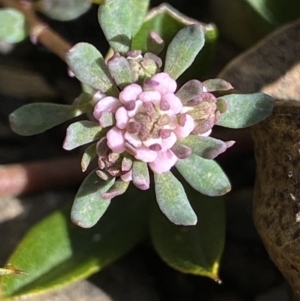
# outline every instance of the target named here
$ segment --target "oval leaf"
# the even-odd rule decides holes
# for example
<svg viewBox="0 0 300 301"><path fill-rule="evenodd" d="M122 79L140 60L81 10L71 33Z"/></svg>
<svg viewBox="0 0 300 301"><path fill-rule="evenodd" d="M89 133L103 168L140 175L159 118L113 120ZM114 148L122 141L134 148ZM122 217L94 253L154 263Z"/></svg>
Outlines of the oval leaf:
<svg viewBox="0 0 300 301"><path fill-rule="evenodd" d="M233 94L222 96L222 99L226 101L227 107L226 111L222 113L220 118L217 123L217 125L232 128L242 128L250 126L255 124L263 120L269 116L273 110L274 104L273 98L266 94L262 93L256 93L252 94Z"/></svg>
<svg viewBox="0 0 300 301"><path fill-rule="evenodd" d="M162 212L166 215L169 220L175 224L182 225L195 225L197 222L197 217L191 206L187 197L184 189L182 185L171 172L166 172L162 174L158 174L154 173L155 191L157 202Z"/></svg>
<svg viewBox="0 0 300 301"><path fill-rule="evenodd" d="M211 160L204 159L196 155L192 155L186 159L180 160L176 163L176 167L180 173L189 184L196 190L206 195L211 196L219 196L224 194L230 191L231 187L230 183L227 177L223 171L220 167L215 161Z"/></svg>
<svg viewBox="0 0 300 301"><path fill-rule="evenodd" d="M189 198L198 217L199 220L196 226L188 227L175 225L169 222L157 208L153 210L150 221L150 229L152 241L157 252L162 259L170 266L182 272L209 277L216 281L220 281L218 275L219 265L225 241L225 212L224 199L218 198L210 199L209 197L201 195L195 192L187 190Z"/></svg>
<svg viewBox="0 0 300 301"><path fill-rule="evenodd" d="M85 172L87 169L92 160L97 156L97 153L96 144L91 144L93 145L88 146L84 152L82 157L81 164L82 171Z"/></svg>
<svg viewBox="0 0 300 301"><path fill-rule="evenodd" d="M148 199L143 196L142 200L138 195L139 191L133 189L122 196L117 198L97 225L91 229L83 229L71 223L69 217L69 210L57 211L46 218L31 229L24 238L8 261L14 266L27 272L29 275L16 275L0 277L1 293L1 300L4 300L38 294L51 290L57 289L71 283L87 277L100 270L126 253L143 238L147 230Z"/></svg>
<svg viewBox="0 0 300 301"><path fill-rule="evenodd" d="M82 42L77 44L68 51L66 55L66 61L72 71L79 80L83 83L95 89L111 95L118 96L118 90L114 84L104 60L102 54L91 44Z"/></svg>
<svg viewBox="0 0 300 301"><path fill-rule="evenodd" d="M17 133L24 136L28 136L38 134L43 132L66 121L82 114L90 110L91 108L90 104L76 105L65 105L46 103L34 103L23 106L10 114L9 119L12 130Z"/></svg>
<svg viewBox="0 0 300 301"><path fill-rule="evenodd" d="M8 8L2 8L4 9L0 9L0 41L2 41L8 43L16 43L21 41L25 39L27 35L27 33L25 25L25 16L19 11L14 9Z"/></svg>
<svg viewBox="0 0 300 301"><path fill-rule="evenodd" d="M67 21L72 20L77 18L81 15L88 11L91 6L91 0L66 0L62 1L44 0L39 0L37 4L37 9L47 16L54 20L63 21Z"/></svg>
<svg viewBox="0 0 300 301"><path fill-rule="evenodd" d="M75 197L71 212L71 218L73 222L81 227L85 228L89 228L95 225L99 220L105 212L110 204L110 199L102 199L101 194L107 192L110 187L115 183L115 177L110 180L106 181L101 180L94 171L87 176L81 185Z"/></svg>
<svg viewBox="0 0 300 301"><path fill-rule="evenodd" d="M94 141L100 139L103 135L101 132L102 128L99 125L99 123L94 122L86 120L84 121L79 121L71 124L67 129L66 137L63 144L63 148L67 150L71 150L80 146Z"/></svg>
<svg viewBox="0 0 300 301"><path fill-rule="evenodd" d="M108 62L108 67L111 75L115 82L118 87L123 88L131 83L132 83L131 69L128 61L125 57L118 55L120 54L115 54Z"/></svg>
<svg viewBox="0 0 300 301"><path fill-rule="evenodd" d="M204 45L205 40L204 31L201 25L197 24L193 24L185 27L178 32L169 45L167 50L164 71L168 73L172 78L176 79L193 63L196 57Z"/></svg>
<svg viewBox="0 0 300 301"><path fill-rule="evenodd" d="M140 28L142 24L148 8L149 4L149 0L106 0L104 4L100 5L98 15L98 19L101 27L105 35L107 40L114 51L124 54L130 50L132 37L137 33Z"/></svg>
<svg viewBox="0 0 300 301"><path fill-rule="evenodd" d="M224 91L228 90L233 89L233 86L228 82L222 79L216 78L214 79L209 79L203 82L203 84L207 90L209 92L220 91Z"/></svg>
<svg viewBox="0 0 300 301"><path fill-rule="evenodd" d="M201 157L207 159L213 159L219 155L220 154L226 151L226 149L232 146L235 142L233 141L224 142L224 141L210 137L204 137L196 135L190 135L187 137L179 140L179 142L191 148L193 154Z"/></svg>

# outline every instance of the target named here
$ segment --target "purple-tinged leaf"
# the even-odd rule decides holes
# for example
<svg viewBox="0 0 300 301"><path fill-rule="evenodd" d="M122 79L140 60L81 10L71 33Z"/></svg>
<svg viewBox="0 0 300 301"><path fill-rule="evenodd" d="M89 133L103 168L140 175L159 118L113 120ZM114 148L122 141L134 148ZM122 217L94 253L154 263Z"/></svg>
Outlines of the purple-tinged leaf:
<svg viewBox="0 0 300 301"><path fill-rule="evenodd" d="M163 50L165 44L163 40L158 34L151 30L147 37L147 51L148 51L157 55L158 54Z"/></svg>
<svg viewBox="0 0 300 301"><path fill-rule="evenodd" d="M119 179L108 189L108 191L101 194L102 198L106 200L109 200L125 193L130 183L131 182L124 182L123 180Z"/></svg>
<svg viewBox="0 0 300 301"><path fill-rule="evenodd" d="M222 79L216 78L214 79L210 79L203 82L203 84L207 90L209 92L222 91L226 91L234 88L233 87L229 82L228 82Z"/></svg>
<svg viewBox="0 0 300 301"><path fill-rule="evenodd" d="M232 146L235 142L233 141L224 142L224 141L210 137L204 137L196 135L190 135L187 137L179 140L180 143L187 146L191 148L193 154L202 157L206 159L213 159L219 155L220 154L226 151L226 149Z"/></svg>
<svg viewBox="0 0 300 301"><path fill-rule="evenodd" d="M148 167L147 163L140 161L136 161L136 159L133 163L132 172L132 180L134 185L138 188L142 190L146 190L149 189L150 185L150 179Z"/></svg>
<svg viewBox="0 0 300 301"><path fill-rule="evenodd" d="M199 98L199 97L203 92L203 85L200 81L196 80L191 80L187 82L176 92L176 96L181 100L184 105L188 105L190 101L192 101L195 99Z"/></svg>

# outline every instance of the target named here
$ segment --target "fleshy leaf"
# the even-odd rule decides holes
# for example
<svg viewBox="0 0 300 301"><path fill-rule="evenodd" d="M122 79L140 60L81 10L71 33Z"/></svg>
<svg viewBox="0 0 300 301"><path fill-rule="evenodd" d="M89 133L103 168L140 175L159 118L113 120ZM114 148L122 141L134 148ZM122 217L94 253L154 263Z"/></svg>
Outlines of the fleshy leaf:
<svg viewBox="0 0 300 301"><path fill-rule="evenodd" d="M266 94L262 93L255 93L253 94L233 94L222 96L222 99L226 101L227 107L226 111L223 113L217 123L217 125L232 128L242 128L250 126L255 124L263 120L270 115L273 109L274 105L273 98Z"/></svg>
<svg viewBox="0 0 300 301"><path fill-rule="evenodd" d="M170 171L160 174L154 173L155 190L156 198L158 204L161 210L167 217L172 223L179 225L195 225L197 222L197 217L191 206L187 197L184 189L182 185Z"/></svg>
<svg viewBox="0 0 300 301"><path fill-rule="evenodd" d="M98 19L101 27L105 35L108 42L114 51L124 54L130 50L132 37L137 33L140 28L142 24L148 8L149 4L149 0L106 0L104 4L100 5L98 15Z"/></svg>
<svg viewBox="0 0 300 301"><path fill-rule="evenodd" d="M69 125L63 145L63 148L67 150L71 150L80 146L83 145L87 144L94 141L98 139L103 135L101 132L102 128L99 125L99 123L94 122L86 120L82 121L78 121Z"/></svg>
<svg viewBox="0 0 300 301"><path fill-rule="evenodd" d="M35 8L44 14L52 19L60 21L67 21L75 19L86 12L87 12L91 5L91 1L87 0L66 0L62 1L44 0L40 0L36 3Z"/></svg>
<svg viewBox="0 0 300 301"><path fill-rule="evenodd" d="M180 99L184 105L188 105L188 102L200 96L203 92L203 85L200 81L196 80L191 80L187 82L176 92L176 96L180 98Z"/></svg>
<svg viewBox="0 0 300 301"><path fill-rule="evenodd" d="M138 243L145 235L147 230L149 198L139 197L138 190L129 189L125 196L120 196L111 204L106 213L95 227L88 229L83 229L71 223L68 210L57 211L34 226L26 235L8 260L13 266L28 272L28 275L8 275L0 277L1 293L1 300L9 300L33 295L60 288L74 282L85 278L102 269L126 253Z"/></svg>
<svg viewBox="0 0 300 301"><path fill-rule="evenodd" d="M179 142L191 148L192 149L192 153L198 156L202 157L206 159L213 159L219 155L220 154L226 151L227 148L231 147L234 143L234 141L231 141L225 142L221 140L210 137L204 137L196 135L190 135L187 137L179 140Z"/></svg>
<svg viewBox="0 0 300 301"><path fill-rule="evenodd" d="M24 136L28 136L37 134L41 133L66 121L75 117L83 114L87 112L92 108L90 104L76 105L66 105L46 103L31 103L33 104L28 104L21 107L9 115L9 119L12 130L17 133Z"/></svg>
<svg viewBox="0 0 300 301"><path fill-rule="evenodd" d="M201 25L197 24L193 24L185 27L179 31L168 46L165 63L164 71L168 73L172 78L176 79L191 65L200 51L204 45L205 41L204 31Z"/></svg>
<svg viewBox="0 0 300 301"><path fill-rule="evenodd" d="M216 78L214 79L209 79L203 82L203 84L207 90L209 92L220 91L224 91L228 90L233 89L233 86L228 82L222 79Z"/></svg>
<svg viewBox="0 0 300 301"><path fill-rule="evenodd" d="M96 144L91 144L93 145L88 146L84 152L82 157L81 164L82 171L85 172L87 169L92 160L97 156L97 153Z"/></svg>
<svg viewBox="0 0 300 301"><path fill-rule="evenodd" d="M130 182L124 182L123 180L119 179L107 190L109 191L102 193L102 198L107 200L108 198L109 200L116 197L117 196L124 194L128 188Z"/></svg>
<svg viewBox="0 0 300 301"><path fill-rule="evenodd" d="M132 180L134 185L138 188L142 190L146 190L149 189L150 185L150 179L148 167L146 163L141 161L136 161L136 159L133 163L132 172Z"/></svg>
<svg viewBox="0 0 300 301"><path fill-rule="evenodd" d="M220 260L224 246L225 240L225 212L224 199L220 198L211 199L194 191L191 192L187 189L188 196L197 215L199 220L196 226L188 227L175 225L169 222L157 208L153 208L153 210L150 221L150 228L152 241L156 251L165 262L172 267L184 273L188 273L196 275L207 276L218 282L220 281L218 274Z"/></svg>
<svg viewBox="0 0 300 301"><path fill-rule="evenodd" d="M82 42L77 44L68 51L66 55L66 61L72 71L79 80L83 83L95 89L111 95L118 96L118 90L114 84L104 60L102 54L91 44Z"/></svg>
<svg viewBox="0 0 300 301"><path fill-rule="evenodd" d="M132 49L138 50L147 51L147 43L149 36L149 32L153 31L161 37L166 45L168 45L178 32L178 31L188 25L196 23L201 25L205 33L205 44L203 48L196 58L191 67L180 77L179 82L182 84L193 78L207 77L207 73L211 71L211 63L214 56L214 51L218 34L216 28L213 24L204 24L190 18L180 13L168 4L162 4L154 8L149 11L141 28L132 41ZM161 58L164 58L166 53L166 49L162 49L164 50L159 54Z"/></svg>
<svg viewBox="0 0 300 301"><path fill-rule="evenodd" d="M115 54L108 62L108 68L110 72L110 73L114 80L117 86L118 86L122 89L129 84L132 83L131 69L129 63L125 57L118 55L120 54Z"/></svg>
<svg viewBox="0 0 300 301"><path fill-rule="evenodd" d="M0 9L0 41L8 43L16 43L21 41L25 39L27 35L27 33L25 25L25 16L19 11L14 9L8 8L4 8Z"/></svg>
<svg viewBox="0 0 300 301"><path fill-rule="evenodd" d="M177 169L183 177L194 189L203 194L210 196L218 196L223 195L230 191L231 187L230 183L227 177L224 172L218 164L213 160L207 160L195 155L191 155L191 156L185 159L177 161L176 166Z"/></svg>
<svg viewBox="0 0 300 301"><path fill-rule="evenodd" d="M71 218L73 222L81 227L85 228L89 228L95 225L99 220L105 212L110 204L110 200L101 198L101 195L107 191L115 182L115 177L110 180L106 181L101 180L94 171L87 176L81 185L75 197L71 212Z"/></svg>
<svg viewBox="0 0 300 301"><path fill-rule="evenodd" d="M163 50L165 44L163 39L156 33L154 31L150 31L147 37L147 51L149 52L157 55L158 54Z"/></svg>

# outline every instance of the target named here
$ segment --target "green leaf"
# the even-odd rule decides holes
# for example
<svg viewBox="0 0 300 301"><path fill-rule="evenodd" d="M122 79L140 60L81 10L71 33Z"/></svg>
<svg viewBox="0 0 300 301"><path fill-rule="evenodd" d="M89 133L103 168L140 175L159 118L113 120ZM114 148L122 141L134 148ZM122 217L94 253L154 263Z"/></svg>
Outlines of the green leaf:
<svg viewBox="0 0 300 301"><path fill-rule="evenodd" d="M185 27L179 31L168 46L165 63L164 71L168 73L172 78L176 79L193 63L196 57L204 45L205 40L204 31L201 25L197 24L193 24Z"/></svg>
<svg viewBox="0 0 300 301"><path fill-rule="evenodd" d="M214 79L209 79L203 82L203 84L207 90L208 92L223 91L224 91L228 90L233 89L232 85L228 82L222 79L216 78Z"/></svg>
<svg viewBox="0 0 300 301"><path fill-rule="evenodd" d="M201 25L205 33L205 44L203 48L196 58L192 65L179 79L180 83L182 84L191 79L200 77L201 76L206 76L210 69L217 37L217 32L216 27L212 24L204 24L190 18L180 13L169 5L167 4L163 4L150 10L146 17L144 22L141 28L132 41L132 49L147 51L147 41L149 41L149 32L153 31L159 35L164 41L165 45L169 45L169 44L178 32L178 31L188 25L195 24L195 23ZM164 59L166 52L165 48L160 54L160 57Z"/></svg>
<svg viewBox="0 0 300 301"><path fill-rule="evenodd" d="M156 250L159 255L167 264L181 272L210 277L214 280L219 282L218 269L219 271L220 260L224 246L225 240L225 212L224 199L220 198L211 199L195 192L187 192L199 220L196 226L188 227L175 225L169 222L157 208L152 211L150 227L152 241Z"/></svg>
<svg viewBox="0 0 300 301"><path fill-rule="evenodd" d="M60 21L67 21L72 20L77 18L83 14L88 11L91 6L91 1L87 0L66 0L62 1L52 0L39 0L34 6L41 12L52 19Z"/></svg>
<svg viewBox="0 0 300 301"><path fill-rule="evenodd" d="M94 122L86 120L82 121L78 121L69 125L63 145L63 148L67 150L71 150L78 147L89 143L99 139L103 136L103 133L101 133L102 128L99 125L99 123Z"/></svg>
<svg viewBox="0 0 300 301"><path fill-rule="evenodd" d="M8 8L3 8L1 9L0 10L0 41L2 41L8 43L16 43L21 41L25 39L27 35L27 32L25 24L25 16L19 11L14 9Z"/></svg>
<svg viewBox="0 0 300 301"><path fill-rule="evenodd" d="M197 222L197 217L191 206L187 197L184 189L182 185L171 172L164 172L166 173L158 174L154 173L155 190L156 198L158 204L161 210L167 217L172 223L179 225L195 225Z"/></svg>
<svg viewBox="0 0 300 301"><path fill-rule="evenodd" d="M97 156L97 151L96 144L91 144L93 145L88 146L84 152L82 157L81 164L82 171L85 172L87 169L92 160Z"/></svg>
<svg viewBox="0 0 300 301"><path fill-rule="evenodd" d="M10 300L18 296L25 298L30 295L39 294L65 286L71 283L87 277L105 267L127 252L143 238L147 230L148 198L140 198L136 189L127 192L125 196L118 197L114 203L109 207L106 213L96 226L90 229L83 229L71 223L69 216L69 210L55 212L33 227L26 235L8 260L14 266L27 272L29 276L21 275L10 275L0 278L2 300Z"/></svg>
<svg viewBox="0 0 300 301"><path fill-rule="evenodd" d="M188 137L181 139L179 139L179 143L180 143L187 146L191 148L193 154L202 157L206 159L213 159L219 155L220 154L226 151L227 148L231 147L234 143L234 141L231 141L225 142L221 140L210 137L206 137L195 135L189 135Z"/></svg>
<svg viewBox="0 0 300 301"><path fill-rule="evenodd" d="M266 94L262 93L255 93L253 94L233 94L222 96L222 99L226 101L227 107L226 111L222 114L217 124L218 125L231 128L242 128L250 126L255 124L263 120L269 116L273 110L274 104L273 98Z"/></svg>
<svg viewBox="0 0 300 301"><path fill-rule="evenodd" d="M145 16L149 5L149 0L106 0L104 4L100 5L98 15L98 19L101 27L105 35L107 40L114 51L124 54L130 50L132 37L136 34L142 25Z"/></svg>
<svg viewBox="0 0 300 301"><path fill-rule="evenodd" d="M150 185L150 178L149 171L147 163L140 161L135 160L134 162L133 160L132 175L132 181L134 185L138 188L142 190L146 190L149 189Z"/></svg>
<svg viewBox="0 0 300 301"><path fill-rule="evenodd" d="M128 61L125 57L118 55L120 54L116 54L111 58L110 58L108 62L108 66L110 73L116 84L116 85L122 89L126 86L132 83L131 69Z"/></svg>
<svg viewBox="0 0 300 301"><path fill-rule="evenodd" d="M223 171L220 167L215 161L211 160L204 159L196 155L192 155L185 159L177 161L176 166L177 169L184 178L194 189L203 194L210 196L219 196L225 194L230 191L231 187L230 183L227 177Z"/></svg>
<svg viewBox="0 0 300 301"><path fill-rule="evenodd" d="M75 197L71 212L71 218L73 222L81 227L85 228L89 228L94 226L99 220L105 212L110 204L110 199L103 199L101 195L109 190L109 188L115 183L115 177L108 181L104 181L98 177L94 170L87 176L81 185Z"/></svg>
<svg viewBox="0 0 300 301"><path fill-rule="evenodd" d="M83 83L90 86L95 89L111 95L118 96L118 89L114 84L104 60L100 52L91 44L82 42L77 44L68 51L66 55L66 61L72 71L79 80Z"/></svg>
<svg viewBox="0 0 300 301"><path fill-rule="evenodd" d="M17 133L24 136L28 136L37 134L41 133L66 121L75 117L83 114L87 112L92 109L91 104L75 105L65 105L46 103L34 103L32 104L25 105L10 114L9 119L12 130Z"/></svg>

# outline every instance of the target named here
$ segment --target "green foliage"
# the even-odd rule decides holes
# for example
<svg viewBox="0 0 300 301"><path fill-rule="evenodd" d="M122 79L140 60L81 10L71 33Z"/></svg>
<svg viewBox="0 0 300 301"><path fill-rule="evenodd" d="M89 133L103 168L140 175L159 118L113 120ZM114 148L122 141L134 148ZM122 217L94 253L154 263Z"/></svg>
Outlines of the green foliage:
<svg viewBox="0 0 300 301"><path fill-rule="evenodd" d="M9 8L3 8L1 9L0 10L0 41L10 43L16 43L21 41L25 39L28 35L25 24L25 17L22 13L17 10Z"/></svg>
<svg viewBox="0 0 300 301"><path fill-rule="evenodd" d="M66 0L62 1L52 0L39 0L35 3L35 7L41 12L47 16L55 20L62 21L67 21L75 19L86 12L91 7L91 1L87 0Z"/></svg>
<svg viewBox="0 0 300 301"><path fill-rule="evenodd" d="M81 185L75 197L71 212L71 218L73 222L81 227L85 228L89 228L94 226L99 220L107 209L110 204L110 199L102 199L102 194L108 191L110 187L115 183L115 177L108 181L104 181L98 177L94 171L87 176Z"/></svg>
<svg viewBox="0 0 300 301"><path fill-rule="evenodd" d="M274 102L272 98L268 95L263 93L255 93L253 94L232 94L223 96L222 99L226 101L227 107L225 113L221 114L221 117L217 124L218 125L230 128L242 128L250 126L255 124L263 120L270 115L272 111L274 106Z"/></svg>
<svg viewBox="0 0 300 301"><path fill-rule="evenodd" d="M86 120L82 121L80 121L72 123L67 129L66 137L64 142L63 144L63 148L67 150L71 150L78 147L100 139L100 138L103 134L101 132L102 128L100 127L98 122L94 122Z"/></svg>
<svg viewBox="0 0 300 301"><path fill-rule="evenodd" d="M165 62L164 71L168 73L172 78L176 79L193 63L196 57L204 45L205 40L203 28L199 25L195 24L187 26L180 30L172 40L168 46Z"/></svg>
<svg viewBox="0 0 300 301"><path fill-rule="evenodd" d="M161 210L171 222L177 225L186 225L184 226L195 225L197 222L197 217L191 206L187 197L184 189L182 185L174 175L170 171L162 174L158 174L154 173L155 190L156 198L158 204Z"/></svg>
<svg viewBox="0 0 300 301"><path fill-rule="evenodd" d="M121 197L112 204L105 215L97 225L91 229L82 229L70 222L68 210L58 211L49 216L33 227L23 239L8 261L15 266L29 273L23 276L9 275L0 278L0 283L3 296L1 300L10 300L18 295L23 297L34 294L40 294L46 291L53 290L84 278L102 269L134 247L145 235L147 223L148 202L147 198L140 199L136 197L137 190L131 190L126 197Z"/></svg>
<svg viewBox="0 0 300 301"><path fill-rule="evenodd" d="M132 83L132 79L131 70L128 60L124 57L123 56L115 55L115 56L111 58L108 62L108 68L110 73L116 84L116 85L122 89L126 87L127 85Z"/></svg>
<svg viewBox="0 0 300 301"><path fill-rule="evenodd" d="M206 25L196 20L193 20L181 14L169 5L165 4L160 5L160 6L149 11L141 28L132 41L132 49L140 49L146 52L149 41L149 32L153 31L159 35L163 40L165 45L168 45L179 31L188 25L197 24L201 25L205 35L205 44L201 52L199 53L191 67L181 76L180 81L182 83L192 78L199 77L206 75L211 64L212 59L217 37L217 32L216 27L211 24ZM165 51L164 51L160 55L163 59L166 53Z"/></svg>
<svg viewBox="0 0 300 301"><path fill-rule="evenodd" d="M93 144L92 144L86 148L83 154L81 162L81 167L83 172L86 171L89 165L94 158L96 158L97 154L96 142Z"/></svg>
<svg viewBox="0 0 300 301"><path fill-rule="evenodd" d="M114 51L118 52L123 54L129 51L131 47L131 43L133 36L137 33L140 28L142 24L148 8L149 4L149 0L106 0L105 3L99 6L98 19L102 29L105 35L107 40Z"/></svg>
<svg viewBox="0 0 300 301"><path fill-rule="evenodd" d="M172 267L182 272L209 277L216 281L219 281L218 273L221 257L225 241L225 207L223 198L210 198L191 191L187 187L188 196L199 219L197 225L190 227L180 226L172 224L157 208L153 208L150 225L151 237L156 251L165 262Z"/></svg>
<svg viewBox="0 0 300 301"><path fill-rule="evenodd" d="M232 145L232 141L228 143L225 142L221 140L210 137L204 137L196 135L191 135L187 137L179 140L179 142L191 148L192 149L192 153L203 158L208 159L213 159L219 155L220 154L226 151L227 148Z"/></svg>
<svg viewBox="0 0 300 301"><path fill-rule="evenodd" d="M213 160L207 160L193 154L186 159L180 160L176 163L176 167L180 173L184 178L194 189L203 194L210 196L219 196L225 194L230 191L231 187L230 183L227 177L219 165Z"/></svg>
<svg viewBox="0 0 300 301"><path fill-rule="evenodd" d="M82 42L77 44L69 50L66 56L66 61L70 67L72 71L79 80L85 84L95 89L111 95L118 96L118 90L115 86L104 60L102 54L91 44Z"/></svg>
<svg viewBox="0 0 300 301"><path fill-rule="evenodd" d="M91 109L91 105L84 103L80 105L65 105L46 103L32 103L24 106L18 109L11 114L10 113L9 119L12 130L19 134L24 136L28 136L38 134L43 132L47 130L68 120L87 112Z"/></svg>

